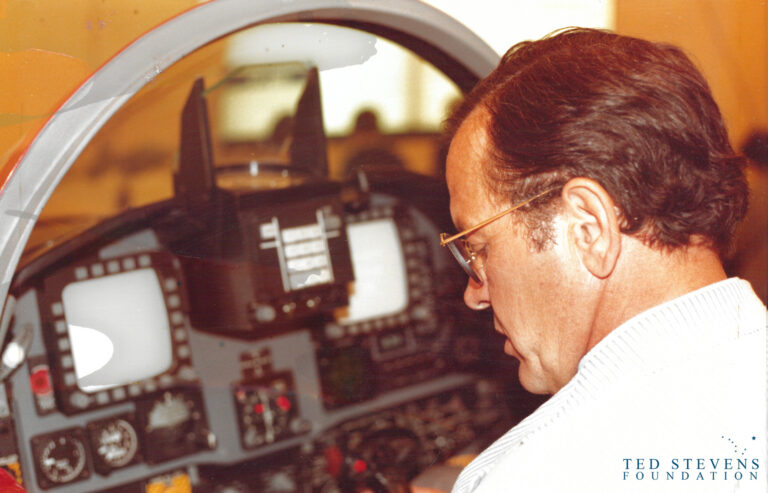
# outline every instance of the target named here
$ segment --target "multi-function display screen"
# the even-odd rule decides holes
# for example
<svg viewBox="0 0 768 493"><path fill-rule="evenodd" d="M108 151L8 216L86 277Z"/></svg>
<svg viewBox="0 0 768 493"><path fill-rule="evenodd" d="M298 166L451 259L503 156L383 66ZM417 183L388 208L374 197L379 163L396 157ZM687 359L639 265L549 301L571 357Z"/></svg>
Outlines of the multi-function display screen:
<svg viewBox="0 0 768 493"><path fill-rule="evenodd" d="M152 377L167 371L172 364L173 356L169 320L163 294L157 274L150 267L133 271L75 282L68 285L62 290L62 300L78 387L85 392L92 393Z"/></svg>
<svg viewBox="0 0 768 493"><path fill-rule="evenodd" d="M354 289L351 295L347 317L342 319L342 323L355 323L362 320L395 314L405 309L408 305L408 286L402 245L395 222L392 218L383 218L370 221L348 224L347 234L353 268L355 276Z"/></svg>

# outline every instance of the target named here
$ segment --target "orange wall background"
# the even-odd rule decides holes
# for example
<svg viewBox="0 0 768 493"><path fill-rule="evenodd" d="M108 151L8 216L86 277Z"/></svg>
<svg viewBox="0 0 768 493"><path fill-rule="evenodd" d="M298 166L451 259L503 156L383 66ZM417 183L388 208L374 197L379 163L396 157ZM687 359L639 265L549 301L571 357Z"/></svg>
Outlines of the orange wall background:
<svg viewBox="0 0 768 493"><path fill-rule="evenodd" d="M0 184L4 183L12 168L50 115L97 69L130 42L160 23L202 2L194 0L0 0L0 103Z"/></svg>
<svg viewBox="0 0 768 493"><path fill-rule="evenodd" d="M620 33L645 38L650 40L668 42L682 47L702 71L708 81L728 126L732 143L737 149L753 129L759 128L768 129L768 0L616 0L616 31Z"/></svg>

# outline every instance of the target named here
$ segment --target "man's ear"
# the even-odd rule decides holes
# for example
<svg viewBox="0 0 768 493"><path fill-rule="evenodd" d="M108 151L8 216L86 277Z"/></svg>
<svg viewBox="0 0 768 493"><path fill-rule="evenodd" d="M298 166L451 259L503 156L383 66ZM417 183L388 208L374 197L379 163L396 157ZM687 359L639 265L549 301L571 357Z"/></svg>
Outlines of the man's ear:
<svg viewBox="0 0 768 493"><path fill-rule="evenodd" d="M621 236L617 209L612 198L600 184L588 178L575 178L568 181L563 188L561 196L564 203L564 214L568 221L568 235L584 266L595 276L601 279L607 278L613 271L617 264L621 249Z"/></svg>

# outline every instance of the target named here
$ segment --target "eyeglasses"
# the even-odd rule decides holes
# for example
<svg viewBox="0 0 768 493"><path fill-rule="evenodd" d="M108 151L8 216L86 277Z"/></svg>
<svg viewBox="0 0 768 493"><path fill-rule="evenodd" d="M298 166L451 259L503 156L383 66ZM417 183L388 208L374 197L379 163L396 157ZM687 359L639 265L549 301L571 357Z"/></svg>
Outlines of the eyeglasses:
<svg viewBox="0 0 768 493"><path fill-rule="evenodd" d="M451 236L447 233L441 233L440 238L441 246L447 246L449 250L462 268L469 276L472 280L481 285L483 282L478 272L481 268L476 269L473 264L477 264L479 258L478 253L474 251L468 241L463 237L480 229L515 210L520 208L537 199L560 188L556 187L545 190L515 205L480 223Z"/></svg>

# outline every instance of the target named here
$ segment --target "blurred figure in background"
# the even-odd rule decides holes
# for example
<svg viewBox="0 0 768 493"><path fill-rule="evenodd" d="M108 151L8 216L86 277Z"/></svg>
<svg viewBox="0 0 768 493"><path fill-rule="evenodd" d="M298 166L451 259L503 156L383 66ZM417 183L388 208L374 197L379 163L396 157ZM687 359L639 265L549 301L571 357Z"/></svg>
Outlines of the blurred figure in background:
<svg viewBox="0 0 768 493"><path fill-rule="evenodd" d="M762 299L763 303L768 303L768 130L760 130L752 133L745 142L742 148L742 152L749 160L747 174L750 190L750 199L749 208L745 219L737 230L733 255L728 265L729 271L734 275L750 281L757 295Z"/></svg>

